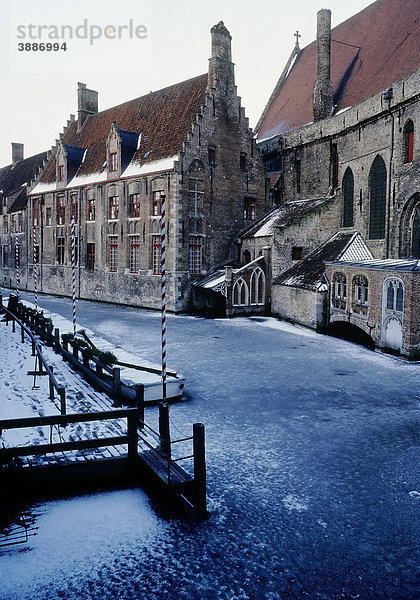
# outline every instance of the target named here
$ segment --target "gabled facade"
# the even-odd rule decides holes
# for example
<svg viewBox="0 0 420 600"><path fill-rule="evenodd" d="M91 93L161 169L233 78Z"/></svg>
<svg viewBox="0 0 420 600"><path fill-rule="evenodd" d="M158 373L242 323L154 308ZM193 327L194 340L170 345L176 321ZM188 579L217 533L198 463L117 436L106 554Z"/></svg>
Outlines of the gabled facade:
<svg viewBox="0 0 420 600"><path fill-rule="evenodd" d="M34 235L40 240L41 284L44 293L71 295L71 222L74 220L77 297L154 308L160 307L161 297L160 281L161 257L160 225L162 205L165 200L167 227L166 254L167 308L173 311L183 311L189 308L191 283L211 271L237 257L236 233L267 210L264 172L234 81L234 66L231 60L231 36L221 21L212 30L212 52L208 73L100 112L96 92L79 83L78 96L78 119L71 118L56 145L55 154L40 182L31 193L30 218L39 213L39 227ZM33 272L31 268L27 287L33 287Z"/></svg>

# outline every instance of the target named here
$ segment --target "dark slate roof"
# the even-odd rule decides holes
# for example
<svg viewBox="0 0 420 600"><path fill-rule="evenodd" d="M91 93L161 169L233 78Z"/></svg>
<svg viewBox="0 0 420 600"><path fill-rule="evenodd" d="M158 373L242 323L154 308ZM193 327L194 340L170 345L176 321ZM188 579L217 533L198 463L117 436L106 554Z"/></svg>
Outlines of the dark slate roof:
<svg viewBox="0 0 420 600"><path fill-rule="evenodd" d="M13 165L11 164L0 169L0 189L4 195L9 196L14 192L21 188L25 184L29 185L30 182L34 179L47 157L47 152L43 152L23 160L19 161Z"/></svg>
<svg viewBox="0 0 420 600"><path fill-rule="evenodd" d="M285 227L296 220L297 221L312 211L332 201L335 197L328 197L326 198L320 198L294 201L285 203L274 207L257 221L240 232L238 237L261 237L271 235L274 227Z"/></svg>
<svg viewBox="0 0 420 600"><path fill-rule="evenodd" d="M332 30L331 59L331 78L333 83L335 111L354 106L409 74L419 69L420 43L419 23L420 19L420 3L416 0L378 0ZM316 73L316 42L312 42L297 54L295 61L287 77L271 99L263 114L258 130L258 139L262 140L300 127L313 121L312 96Z"/></svg>
<svg viewBox="0 0 420 600"><path fill-rule="evenodd" d="M106 156L106 142L112 122L115 122L118 128L123 131L124 142L134 143L134 139L130 139L129 133L141 134L140 146L134 153L133 160L144 164L173 156L182 150L182 143L187 140L187 135L196 116L204 102L208 78L205 74L132 100L90 116L84 122L80 132L77 132L77 121L72 122L62 139L64 144L88 149L85 158L78 171L78 177L104 171ZM55 159L53 159L41 180L45 183L51 183L55 181L56 174Z"/></svg>
<svg viewBox="0 0 420 600"><path fill-rule="evenodd" d="M374 260L352 261L340 261L340 265L344 267L354 267L364 269L397 271L416 272L420 272L420 259L372 259ZM330 261L330 264L335 264L335 261Z"/></svg>
<svg viewBox="0 0 420 600"><path fill-rule="evenodd" d="M349 245L358 234L354 232L339 232L315 250L307 255L298 263L273 280L273 284L279 284L311 290L317 289L317 284L320 282L325 270L325 262L336 260L342 255Z"/></svg>

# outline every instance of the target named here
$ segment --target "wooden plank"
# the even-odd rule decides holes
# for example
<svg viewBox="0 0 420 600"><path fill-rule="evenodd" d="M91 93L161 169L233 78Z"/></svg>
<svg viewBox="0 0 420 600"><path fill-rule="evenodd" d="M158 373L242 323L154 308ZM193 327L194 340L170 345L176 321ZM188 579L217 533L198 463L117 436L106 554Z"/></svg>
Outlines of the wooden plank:
<svg viewBox="0 0 420 600"><path fill-rule="evenodd" d="M0 456L5 455L10 457L40 455L58 452L63 452L67 450L80 450L98 448L117 445L126 444L130 441L130 436L126 436L110 437L91 440L82 440L71 442L59 442L51 444L46 444L31 446L27 446L15 448L6 448L0 449ZM57 460L57 458L53 455L45 458Z"/></svg>
<svg viewBox="0 0 420 600"><path fill-rule="evenodd" d="M137 408L126 408L124 409L117 409L98 412L80 413L72 413L64 415L60 415L28 417L9 419L4 419L0 420L0 429L11 429L18 428L35 427L47 425L63 425L71 423L95 421L100 420L109 420L125 418L132 414L137 413Z"/></svg>

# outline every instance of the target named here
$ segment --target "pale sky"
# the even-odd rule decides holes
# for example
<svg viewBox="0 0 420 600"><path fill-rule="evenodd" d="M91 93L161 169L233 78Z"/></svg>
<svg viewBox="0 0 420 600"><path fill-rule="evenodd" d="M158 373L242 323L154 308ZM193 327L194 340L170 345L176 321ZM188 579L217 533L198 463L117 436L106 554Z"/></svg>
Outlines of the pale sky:
<svg viewBox="0 0 420 600"><path fill-rule="evenodd" d="M1 13L0 62L2 77L0 167L11 163L11 141L25 144L25 158L51 148L72 112L77 117L77 81L83 82L99 92L99 111L206 72L210 55L210 28L222 19L232 35L232 51L238 89L251 126L255 126L294 46L296 29L301 34L300 45L304 47L316 38L316 12L322 8L331 8L333 27L369 5L372 0L326 0L188 0L66 0L0 0ZM67 50L18 50L18 43L67 43ZM97 38L90 45L89 35ZM67 26L63 35L62 26ZM42 39L36 37L40 32Z"/></svg>

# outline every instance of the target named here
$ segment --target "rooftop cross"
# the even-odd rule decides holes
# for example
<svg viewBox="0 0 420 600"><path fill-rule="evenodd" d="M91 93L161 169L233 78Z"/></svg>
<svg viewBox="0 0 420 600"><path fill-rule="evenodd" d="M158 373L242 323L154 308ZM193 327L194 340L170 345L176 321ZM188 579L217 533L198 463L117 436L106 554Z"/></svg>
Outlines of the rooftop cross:
<svg viewBox="0 0 420 600"><path fill-rule="evenodd" d="M294 35L296 38L295 49L298 50L300 49L299 44L299 39L301 36L298 31L298 29Z"/></svg>

